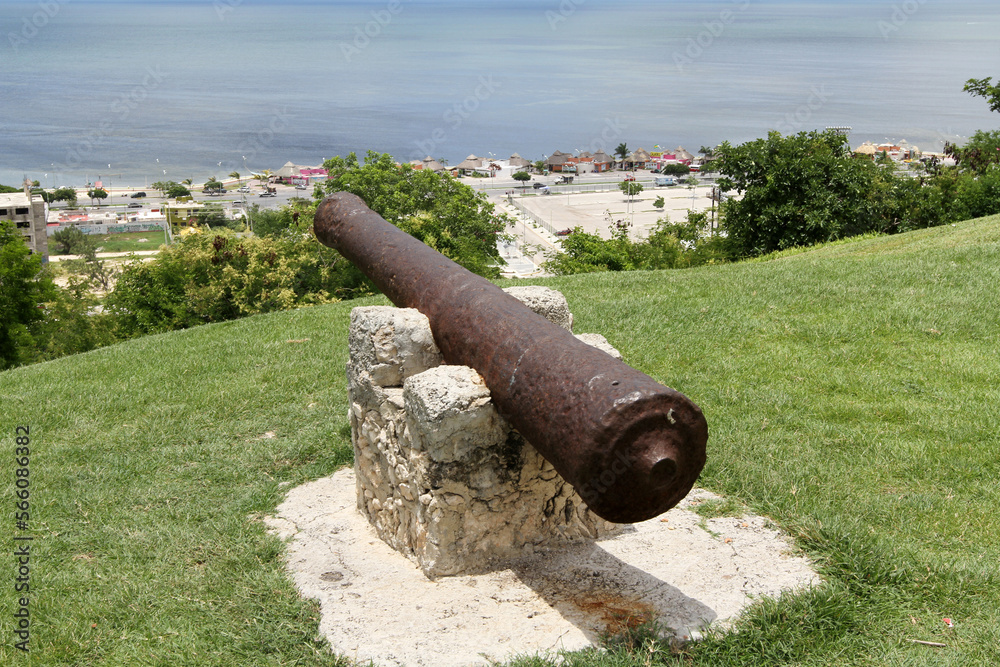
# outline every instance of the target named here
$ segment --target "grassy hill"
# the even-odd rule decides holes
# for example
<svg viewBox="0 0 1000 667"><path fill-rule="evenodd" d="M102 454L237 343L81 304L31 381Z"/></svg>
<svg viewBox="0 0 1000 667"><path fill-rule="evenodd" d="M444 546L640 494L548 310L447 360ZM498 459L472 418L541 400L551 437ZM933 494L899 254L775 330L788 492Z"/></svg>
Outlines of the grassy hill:
<svg viewBox="0 0 1000 667"><path fill-rule="evenodd" d="M712 636L680 657L652 643L638 653L580 654L569 658L573 665L717 664L736 665L988 665L1000 660L1000 307L1000 217L896 236L862 239L752 262L684 271L599 274L533 281L563 290L576 314L576 330L604 333L632 365L686 394L702 407L710 423L709 462L699 483L773 518L819 562L829 582L815 590L756 606L733 634ZM351 460L344 372L348 311L377 299L274 314L147 338L0 374L0 484L9 509L2 514L9 550L24 544L13 537L31 535L31 656L35 665L339 665L317 637L318 609L300 598L283 571L281 543L265 534L260 516L272 512L289 486L330 473ZM15 526L15 427L30 426L30 515L26 531ZM8 556L0 616L0 665L24 658L14 646L16 562ZM947 644L931 648L909 639Z"/></svg>

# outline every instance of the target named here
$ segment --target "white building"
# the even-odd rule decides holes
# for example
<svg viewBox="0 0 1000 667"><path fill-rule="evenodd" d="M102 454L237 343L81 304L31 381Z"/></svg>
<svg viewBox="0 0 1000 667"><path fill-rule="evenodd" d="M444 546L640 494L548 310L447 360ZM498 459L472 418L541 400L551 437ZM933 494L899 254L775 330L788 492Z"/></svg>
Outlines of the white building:
<svg viewBox="0 0 1000 667"><path fill-rule="evenodd" d="M31 195L27 189L22 193L0 194L0 220L11 220L15 226L26 238L31 251L43 255L44 261L48 261L48 248L46 228L47 205L40 195Z"/></svg>

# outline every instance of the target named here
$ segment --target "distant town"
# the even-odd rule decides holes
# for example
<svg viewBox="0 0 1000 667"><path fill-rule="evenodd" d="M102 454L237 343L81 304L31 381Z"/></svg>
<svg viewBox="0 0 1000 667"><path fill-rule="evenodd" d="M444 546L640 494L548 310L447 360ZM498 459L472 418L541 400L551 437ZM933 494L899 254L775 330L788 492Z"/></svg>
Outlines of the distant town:
<svg viewBox="0 0 1000 667"><path fill-rule="evenodd" d="M24 181L23 192L0 194L0 219L11 219L25 237L31 250L48 258L48 237L67 227L75 227L85 234L108 234L162 230L166 236L193 231L199 211L215 207L231 220L245 219L253 204L268 208L283 206L296 197L312 197L312 187L328 178L324 165L299 165L288 161L278 169L230 175L224 180L211 179L203 184L186 183L182 194L172 197L151 187L116 187L100 180L73 189L75 200L54 203L38 182ZM557 236L562 229L555 221L556 215L552 206L541 211L514 204L514 194L528 195L526 182L514 177L517 173L530 175L532 194L599 192L603 188L610 191L620 178L644 180L652 186L673 185L680 182L655 176L662 173L688 174L688 183L694 191L690 197L683 197L682 208L700 210L697 186L709 187L701 199L719 200L710 169L711 149L700 148L698 156L680 146L672 150L638 148L628 152L623 143L613 157L604 151L567 153L558 150L533 162L515 153L507 158L471 154L455 166L430 156L407 163L414 169L445 173L476 184L494 199L509 204L509 213L532 219L534 226ZM903 142L878 144L866 142L854 149L855 154L889 158L901 164L933 158L947 164L951 158L937 153L923 153L918 147ZM592 226L596 231L602 221L600 211L595 211ZM637 232L650 229L653 218L637 225ZM79 205L90 198L91 206ZM664 213L662 208L646 212ZM605 204L603 200L597 203L597 210ZM634 218L634 210L625 212Z"/></svg>

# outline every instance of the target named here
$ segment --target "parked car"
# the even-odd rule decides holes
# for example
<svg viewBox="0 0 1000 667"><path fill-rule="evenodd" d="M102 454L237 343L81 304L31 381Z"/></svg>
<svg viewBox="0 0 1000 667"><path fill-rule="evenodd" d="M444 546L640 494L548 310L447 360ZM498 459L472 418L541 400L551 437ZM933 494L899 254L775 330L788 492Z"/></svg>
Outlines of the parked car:
<svg viewBox="0 0 1000 667"><path fill-rule="evenodd" d="M139 191L141 192L136 192L130 195L131 198L143 198L147 196L147 193L143 191Z"/></svg>

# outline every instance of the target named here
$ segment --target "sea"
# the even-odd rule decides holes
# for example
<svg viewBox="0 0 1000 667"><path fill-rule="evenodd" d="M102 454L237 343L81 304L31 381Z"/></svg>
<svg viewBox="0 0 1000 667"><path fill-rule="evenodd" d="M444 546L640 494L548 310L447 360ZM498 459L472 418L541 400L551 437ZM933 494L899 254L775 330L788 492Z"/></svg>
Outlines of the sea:
<svg viewBox="0 0 1000 667"><path fill-rule="evenodd" d="M80 186L99 180L112 187L273 170L288 162L312 166L338 154L388 152L401 162L430 156L455 165L469 155L540 159L556 151L613 151L620 144L652 151L743 143L776 130L786 134L829 127L849 127L850 143L905 141L926 151L940 151L945 142L961 143L978 130L997 130L1000 115L962 90L966 79L1000 75L1000 3L995 0L402 0L282 2L249 0L91 2L80 0L37 0L33 2L0 2L0 184L19 185L25 177L49 187Z"/></svg>

